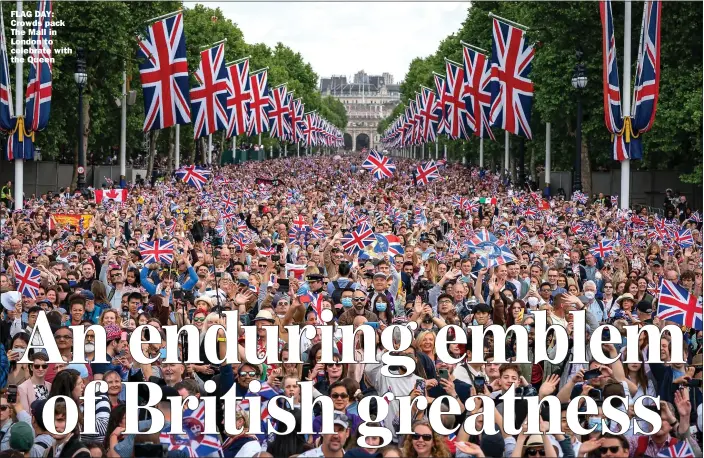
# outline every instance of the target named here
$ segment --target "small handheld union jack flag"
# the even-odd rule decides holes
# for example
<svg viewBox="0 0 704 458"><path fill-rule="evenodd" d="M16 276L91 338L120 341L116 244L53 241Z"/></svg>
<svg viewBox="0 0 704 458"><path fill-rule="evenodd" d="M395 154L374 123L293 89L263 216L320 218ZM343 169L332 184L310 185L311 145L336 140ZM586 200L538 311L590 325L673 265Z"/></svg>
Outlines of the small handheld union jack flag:
<svg viewBox="0 0 704 458"><path fill-rule="evenodd" d="M695 456L694 452L692 448L687 441L681 441L663 448L657 456L658 458L662 457L667 458L694 458Z"/></svg>
<svg viewBox="0 0 704 458"><path fill-rule="evenodd" d="M590 252L594 257L599 258L605 258L613 254L614 247L615 243L613 240L604 239L596 245L594 247L590 248Z"/></svg>
<svg viewBox="0 0 704 458"><path fill-rule="evenodd" d="M23 296L27 297L36 298L40 287L41 272L37 269L33 268L30 266L15 260L14 267L14 272L17 288L17 289Z"/></svg>
<svg viewBox="0 0 704 458"><path fill-rule="evenodd" d="M362 168L371 171L375 179L391 178L396 169L396 167L390 159L373 149L371 149L366 159L362 165Z"/></svg>
<svg viewBox="0 0 704 458"><path fill-rule="evenodd" d="M211 175L211 171L191 165L182 168L174 172L177 178L199 190L201 189Z"/></svg>
<svg viewBox="0 0 704 458"><path fill-rule="evenodd" d="M173 261L174 241L169 241L158 239L151 242L142 242L139 246L141 255L145 264L154 263L158 263L171 264Z"/></svg>
<svg viewBox="0 0 704 458"><path fill-rule="evenodd" d="M657 317L661 320L671 321L680 325L699 330L703 330L702 313L702 300L690 293L684 288L668 280L662 280L659 293Z"/></svg>
<svg viewBox="0 0 704 458"><path fill-rule="evenodd" d="M423 184L421 185L426 185L430 182L439 179L440 177L437 166L435 162L431 160L428 162L417 166L416 171L416 185Z"/></svg>
<svg viewBox="0 0 704 458"><path fill-rule="evenodd" d="M484 229L475 234L472 238L468 240L468 245L472 251L478 254L483 265L487 268L507 263L517 259L511 251L507 243L503 240L499 240L492 234Z"/></svg>
<svg viewBox="0 0 704 458"><path fill-rule="evenodd" d="M342 245L344 250L349 254L353 254L356 252L364 250L368 246L375 242L376 238L369 224L363 223L352 232L342 237Z"/></svg>
<svg viewBox="0 0 704 458"><path fill-rule="evenodd" d="M612 195L610 198L610 199L612 206L617 207L618 205L618 196L616 195Z"/></svg>
<svg viewBox="0 0 704 458"><path fill-rule="evenodd" d="M683 248L688 248L694 246L694 240L690 229L682 229L675 234L675 241Z"/></svg>

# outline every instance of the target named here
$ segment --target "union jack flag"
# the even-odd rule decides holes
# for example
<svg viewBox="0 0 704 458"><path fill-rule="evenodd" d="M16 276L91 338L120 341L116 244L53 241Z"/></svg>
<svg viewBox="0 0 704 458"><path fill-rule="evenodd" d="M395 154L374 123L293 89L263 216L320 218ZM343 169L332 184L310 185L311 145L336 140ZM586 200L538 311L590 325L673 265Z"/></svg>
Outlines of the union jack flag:
<svg viewBox="0 0 704 458"><path fill-rule="evenodd" d="M248 134L253 135L269 131L268 114L270 107L270 102L268 84L268 72L265 68L250 75L251 99L249 103Z"/></svg>
<svg viewBox="0 0 704 458"><path fill-rule="evenodd" d="M456 196L453 196L451 201L451 205L461 210L467 210L471 207L470 206L471 201L468 198L455 195Z"/></svg>
<svg viewBox="0 0 704 458"><path fill-rule="evenodd" d="M211 171L197 167L193 165L182 167L182 168L174 172L177 178L190 185L200 190L207 181L211 174Z"/></svg>
<svg viewBox="0 0 704 458"><path fill-rule="evenodd" d="M615 243L613 240L604 239L593 247L590 248L590 252L594 257L599 258L605 258L613 254Z"/></svg>
<svg viewBox="0 0 704 458"><path fill-rule="evenodd" d="M292 116L291 114L294 107L292 103L293 99L293 91L287 91L284 101L285 112L284 117L285 122L284 124L285 130L283 138L286 142L291 142L294 134L294 126L291 121Z"/></svg>
<svg viewBox="0 0 704 458"><path fill-rule="evenodd" d="M570 199L574 202L577 202L583 205L586 205L588 201L588 196L580 191L575 191L572 195L572 199Z"/></svg>
<svg viewBox="0 0 704 458"><path fill-rule="evenodd" d="M269 257L272 255L277 253L276 248L273 246L265 247L267 246L261 246L257 248L257 249L259 256L262 256Z"/></svg>
<svg viewBox="0 0 704 458"><path fill-rule="evenodd" d="M304 114L304 105L301 98L299 98L291 101L292 104L289 113L290 113L291 133L291 142L295 144L299 142L304 136L303 134L304 126L303 116Z"/></svg>
<svg viewBox="0 0 704 458"><path fill-rule="evenodd" d="M426 185L430 182L439 179L440 177L437 166L433 160L427 162L416 167L416 185L421 184Z"/></svg>
<svg viewBox="0 0 704 458"><path fill-rule="evenodd" d="M139 245L140 251L144 264L155 263L171 264L173 261L174 241L169 241L159 239L149 242L141 242Z"/></svg>
<svg viewBox="0 0 704 458"><path fill-rule="evenodd" d="M228 123L227 109L228 87L228 73L224 64L225 56L224 42L200 52L201 60L198 70L194 73L200 86L191 90L191 96L192 108L195 114L194 139L200 138L222 129L227 129Z"/></svg>
<svg viewBox="0 0 704 458"><path fill-rule="evenodd" d="M37 4L37 10L35 14L36 28L31 36L34 43L32 53L33 58L30 62L30 67L26 92L25 125L29 131L35 132L43 130L48 124L52 92L52 49L51 38L52 2L48 0L40 0Z"/></svg>
<svg viewBox="0 0 704 458"><path fill-rule="evenodd" d="M602 27L603 57L603 66L604 70L603 89L605 122L607 129L613 136L613 156L615 160L622 161L629 158L623 134L624 126L622 115L619 79L613 18L611 4L611 0L602 0L599 4Z"/></svg>
<svg viewBox="0 0 704 458"><path fill-rule="evenodd" d="M314 128L315 120L315 112L310 112L305 114L304 125L303 132L302 133L305 146L313 146L315 143L315 126Z"/></svg>
<svg viewBox="0 0 704 458"><path fill-rule="evenodd" d="M137 57L139 61L140 77L144 96L145 112L144 131L167 128L176 124L187 124L191 122L188 70L186 54L185 36L183 32L183 14L178 12L175 16L158 21L148 27L145 34L138 38L139 42Z"/></svg>
<svg viewBox="0 0 704 458"><path fill-rule="evenodd" d="M685 440L676 443L663 448L657 456L657 457L672 458L694 458L695 456L694 452L690 444Z"/></svg>
<svg viewBox="0 0 704 458"><path fill-rule="evenodd" d="M435 142L437 138L437 130L442 117L442 110L437 101L437 97L435 93L432 89L423 86L421 87L422 95L422 109L420 113L421 115L423 126L421 137L426 143Z"/></svg>
<svg viewBox="0 0 704 458"><path fill-rule="evenodd" d="M610 197L610 201L612 206L618 206L618 196L614 195Z"/></svg>
<svg viewBox="0 0 704 458"><path fill-rule="evenodd" d="M467 241L467 243L471 250L479 255L480 261L486 268L488 268L517 260L511 251L509 245L504 241L498 239L484 228Z"/></svg>
<svg viewBox="0 0 704 458"><path fill-rule="evenodd" d="M428 221L425 213L425 209L419 207L415 207L414 210L414 220L415 224L420 225L428 224L427 223Z"/></svg>
<svg viewBox="0 0 704 458"><path fill-rule="evenodd" d="M36 298L39 290L41 278L41 271L19 261L15 260L14 265L14 273L17 289L23 296L27 297Z"/></svg>
<svg viewBox="0 0 704 458"><path fill-rule="evenodd" d="M632 130L634 135L630 138L629 155L632 159L642 160L642 139L641 134L651 129L655 119L657 103L659 92L660 68L660 33L662 2L658 1L645 1L644 7L635 83L632 104Z"/></svg>
<svg viewBox="0 0 704 458"><path fill-rule="evenodd" d="M465 75L465 102L469 112L469 116L473 125L474 134L481 138L486 138L487 136L493 140L494 136L491 127L489 116L491 104L491 94L489 90L489 86L491 79L491 74L486 55L478 52L463 44L463 59Z"/></svg>
<svg viewBox="0 0 704 458"><path fill-rule="evenodd" d="M227 100L228 120L227 137L242 135L247 131L247 116L249 108L249 103L252 97L249 78L249 59L247 58L233 63L227 67L228 75L228 96Z"/></svg>
<svg viewBox="0 0 704 458"><path fill-rule="evenodd" d="M696 211L692 213L689 219L689 221L691 221L695 223L700 223L702 222L702 218L699 212L697 211Z"/></svg>
<svg viewBox="0 0 704 458"><path fill-rule="evenodd" d="M446 65L446 90L448 95L445 99L445 111L449 130L448 135L453 139L465 139L469 138L474 130L474 121L472 118L465 102L465 98L468 97L468 88L465 83L465 71L463 65L445 59Z"/></svg>
<svg viewBox="0 0 704 458"><path fill-rule="evenodd" d="M448 135L449 128L445 105L448 103L448 95L446 85L445 76L435 73L433 73L436 90L436 109L440 109L440 120L437 127L437 135L444 134Z"/></svg>
<svg viewBox="0 0 704 458"><path fill-rule="evenodd" d="M290 130L286 117L289 111L289 107L285 103L287 94L286 85L280 85L270 90L270 96L269 94L270 104L270 109L268 113L271 135L277 138L283 139Z"/></svg>
<svg viewBox="0 0 704 458"><path fill-rule="evenodd" d="M399 238L395 235L391 234L381 235L386 238L387 247L387 251L390 256L403 255L405 252L404 248Z"/></svg>
<svg viewBox="0 0 704 458"><path fill-rule="evenodd" d="M698 330L702 330L702 303L701 299L691 294L684 288L668 280L662 280L659 293L657 317L661 320L671 321L679 325Z"/></svg>
<svg viewBox="0 0 704 458"><path fill-rule="evenodd" d="M7 55L7 46L5 34L4 21L2 14L2 6L0 3L0 128L4 131L9 131L13 129L15 125L14 114L14 109L12 101L11 81L10 81L8 60ZM10 161L14 157L8 157Z"/></svg>
<svg viewBox="0 0 704 458"><path fill-rule="evenodd" d="M494 18L491 63L491 79L490 88L492 103L490 112L491 126L499 126L509 132L531 139L532 135L530 122L533 92L533 84L530 78L534 53L534 48L526 42L526 37L524 31Z"/></svg>
<svg viewBox="0 0 704 458"><path fill-rule="evenodd" d="M369 153L366 159L362 165L364 169L371 171L373 175L377 180L385 178L390 178L396 170L396 167L390 159L372 148Z"/></svg>
<svg viewBox="0 0 704 458"><path fill-rule="evenodd" d="M343 236L341 240L343 249L349 254L354 254L355 252L362 251L368 246L376 241L373 230L366 222L357 227L354 231Z"/></svg>
<svg viewBox="0 0 704 458"><path fill-rule="evenodd" d="M306 222L304 217L302 215L298 215L292 222L295 229L299 231L304 231L306 230L308 226Z"/></svg>
<svg viewBox="0 0 704 458"><path fill-rule="evenodd" d="M682 248L686 248L694 246L694 240L690 229L683 229L676 232L675 236L675 240Z"/></svg>
<svg viewBox="0 0 704 458"><path fill-rule="evenodd" d="M219 454L222 450L222 446L218 435L210 434L205 434L205 402L201 401L199 405L195 410L185 409L183 413L182 428L185 434L179 435L170 435L163 431L160 435L160 443L167 446L169 451L185 451L190 457L207 456L211 456L214 454Z"/></svg>

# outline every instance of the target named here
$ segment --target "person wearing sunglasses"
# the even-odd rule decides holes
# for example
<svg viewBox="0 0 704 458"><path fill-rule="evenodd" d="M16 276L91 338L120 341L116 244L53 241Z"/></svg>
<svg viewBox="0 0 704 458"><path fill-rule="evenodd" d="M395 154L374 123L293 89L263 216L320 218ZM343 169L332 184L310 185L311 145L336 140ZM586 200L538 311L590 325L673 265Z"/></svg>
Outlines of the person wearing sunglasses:
<svg viewBox="0 0 704 458"><path fill-rule="evenodd" d="M623 436L615 435L606 433L599 439L598 456L602 458L629 458L629 447L630 445L627 439Z"/></svg>
<svg viewBox="0 0 704 458"><path fill-rule="evenodd" d="M244 397L249 391L249 385L251 381L260 379L261 377L262 370L260 366L252 363L245 362L240 364L235 372L236 384L236 392L237 396Z"/></svg>
<svg viewBox="0 0 704 458"><path fill-rule="evenodd" d="M31 377L27 380L18 386L18 396L23 406L30 406L36 400L46 399L51 389L51 383L45 380L48 367L48 357L46 353L42 352L35 352L32 356L32 362L29 366Z"/></svg>
<svg viewBox="0 0 704 458"><path fill-rule="evenodd" d="M350 435L351 424L348 416L343 414L336 414L333 421L334 434L322 434L322 442L319 447L308 451L297 456L301 458L323 457L328 458L330 457L341 458L345 455L344 447Z"/></svg>
<svg viewBox="0 0 704 458"><path fill-rule="evenodd" d="M332 400L336 414L342 414L346 415L351 426L355 432L364 421L359 416L350 412L349 407L354 399L353 394L349 392L350 387L354 385L359 386L355 381L347 378L336 381L330 385L329 392L329 396ZM309 437L309 441L314 442L319 438L323 427L321 415L317 415L313 421L313 430L315 434Z"/></svg>
<svg viewBox="0 0 704 458"><path fill-rule="evenodd" d="M431 427L428 421L422 420L414 423L412 427L412 434L405 437L403 447L403 457L408 458L432 457L435 458L448 458L452 456L445 442Z"/></svg>
<svg viewBox="0 0 704 458"><path fill-rule="evenodd" d="M551 440L551 436L547 434L539 435L538 434L527 436L527 437L521 432L516 442L516 450L521 450L522 445L522 451L520 455L523 458L540 458L544 457L549 458L557 458L558 455L554 445ZM512 456L517 456L515 451ZM521 444L524 440L525 442Z"/></svg>

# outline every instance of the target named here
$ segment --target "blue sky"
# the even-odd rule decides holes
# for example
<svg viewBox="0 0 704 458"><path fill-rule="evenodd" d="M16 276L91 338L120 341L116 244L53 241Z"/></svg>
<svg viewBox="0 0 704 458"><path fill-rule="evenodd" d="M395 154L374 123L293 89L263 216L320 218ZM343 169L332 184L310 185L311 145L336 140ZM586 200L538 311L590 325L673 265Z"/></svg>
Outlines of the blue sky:
<svg viewBox="0 0 704 458"><path fill-rule="evenodd" d="M219 7L227 18L235 22L244 34L245 40L249 43L262 42L273 47L279 40L301 54L321 77L334 74L351 75L362 69L371 74L392 73L397 82L403 78L412 58L433 54L442 39L458 30L465 18L469 2L306 2L252 2L205 2L208 7Z"/></svg>

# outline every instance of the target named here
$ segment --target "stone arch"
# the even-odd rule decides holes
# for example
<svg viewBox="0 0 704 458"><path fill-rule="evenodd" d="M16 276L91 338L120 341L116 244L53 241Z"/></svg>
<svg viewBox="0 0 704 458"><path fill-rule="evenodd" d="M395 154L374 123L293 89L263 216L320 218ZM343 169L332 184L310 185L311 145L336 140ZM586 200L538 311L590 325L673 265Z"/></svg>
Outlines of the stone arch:
<svg viewBox="0 0 704 458"><path fill-rule="evenodd" d="M356 150L360 151L365 148L370 148L371 144L371 138L372 138L369 134L364 132L360 132L355 138L355 142Z"/></svg>
<svg viewBox="0 0 704 458"><path fill-rule="evenodd" d="M352 150L353 148L353 138L351 134L346 132L344 134L344 149L347 150Z"/></svg>

